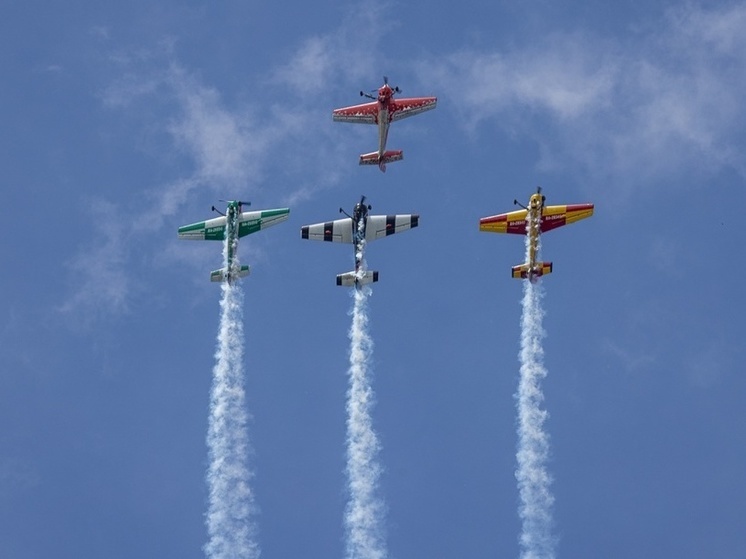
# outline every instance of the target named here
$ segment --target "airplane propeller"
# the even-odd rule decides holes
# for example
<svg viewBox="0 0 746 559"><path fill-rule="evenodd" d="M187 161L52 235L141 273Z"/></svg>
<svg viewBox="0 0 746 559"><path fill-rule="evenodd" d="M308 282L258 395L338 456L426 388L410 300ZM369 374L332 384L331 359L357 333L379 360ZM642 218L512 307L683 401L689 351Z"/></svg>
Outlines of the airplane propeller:
<svg viewBox="0 0 746 559"><path fill-rule="evenodd" d="M517 205L524 209L528 209L524 205L517 201L517 199L514 199L514 205ZM537 194L541 194L542 190L542 186L537 186ZM546 198L543 194L542 197L542 204L545 202Z"/></svg>
<svg viewBox="0 0 746 559"><path fill-rule="evenodd" d="M356 204L355 209L352 213L356 213L358 208L362 208L366 207L365 202L366 196L362 195L359 203ZM341 206L339 209L339 213L342 213L348 217L352 218ZM367 210L371 210L373 206L368 204L367 206Z"/></svg>
<svg viewBox="0 0 746 559"><path fill-rule="evenodd" d="M362 194L361 199L359 205L360 206L362 207L365 206L365 202L366 196ZM372 207L371 205L367 205L367 209L371 211Z"/></svg>
<svg viewBox="0 0 746 559"><path fill-rule="evenodd" d="M240 205L244 205L249 206L251 205L251 202L246 202L238 200L229 200L219 199L219 201L226 203L236 203Z"/></svg>
<svg viewBox="0 0 746 559"><path fill-rule="evenodd" d="M395 93L400 93L401 91L399 87L397 86L396 86L392 88ZM383 76L384 81L384 85L388 85L388 78L387 76Z"/></svg>
<svg viewBox="0 0 746 559"><path fill-rule="evenodd" d="M542 190L542 188L541 186L537 186L537 194L541 194ZM542 204L545 202L546 198L543 194L542 197Z"/></svg>
<svg viewBox="0 0 746 559"><path fill-rule="evenodd" d="M229 200L219 199L219 201L229 204L233 204L234 203L238 205L240 207L245 205L246 206L250 206L252 202L235 201ZM213 205L210 210L220 214L222 216L223 216L227 215Z"/></svg>
<svg viewBox="0 0 746 559"><path fill-rule="evenodd" d="M400 93L401 91L401 89L397 86L395 86L392 88L395 93ZM384 85L388 85L388 78L387 76L383 76L384 81Z"/></svg>
<svg viewBox="0 0 746 559"><path fill-rule="evenodd" d="M379 89L372 89L370 93L366 93L362 90L359 92L361 96L365 97L376 100L378 98L372 93L376 93ZM392 88L394 93L401 93L401 89L397 86ZM388 85L388 77L383 75L384 85Z"/></svg>

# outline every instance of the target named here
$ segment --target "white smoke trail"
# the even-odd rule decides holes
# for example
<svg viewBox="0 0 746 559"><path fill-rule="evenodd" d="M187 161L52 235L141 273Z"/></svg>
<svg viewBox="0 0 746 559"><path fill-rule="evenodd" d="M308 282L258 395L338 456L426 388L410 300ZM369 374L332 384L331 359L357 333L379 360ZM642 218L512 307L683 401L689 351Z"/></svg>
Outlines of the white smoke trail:
<svg viewBox="0 0 746 559"><path fill-rule="evenodd" d="M209 500L206 518L209 540L204 549L206 557L218 559L257 559L260 555L253 515L257 512L250 483L253 476L248 464L249 447L245 401L243 363L244 344L243 339L243 292L239 284L224 282L222 286L221 310L216 361L213 371L209 424L207 437L209 465L206 477L209 491ZM227 265L227 242L224 249L224 265Z"/></svg>
<svg viewBox="0 0 746 559"><path fill-rule="evenodd" d="M543 353L542 341L544 334L542 323L544 313L541 302L543 293L540 283L524 281L521 326L520 379L517 395L518 426L517 469L516 474L521 502L519 512L522 523L522 532L520 539L523 559L551 559L555 557L556 540L552 535L552 517L551 510L554 498L550 491L551 479L546 466L549 453L549 437L542 427L548 415L541 407L544 397L540 382L548 375L543 363ZM528 262L529 243L527 235L527 258Z"/></svg>
<svg viewBox="0 0 746 559"><path fill-rule="evenodd" d="M369 377L372 342L368 332L367 300L372 292L368 287L354 289L354 303L352 313L352 324L349 334L351 345L350 353L349 386L347 396L347 467L349 498L345 518L345 526L347 538L347 559L383 559L387 557L382 527L385 507L377 492L381 468L377 459L380 445L372 426L371 411L374 404L374 395Z"/></svg>

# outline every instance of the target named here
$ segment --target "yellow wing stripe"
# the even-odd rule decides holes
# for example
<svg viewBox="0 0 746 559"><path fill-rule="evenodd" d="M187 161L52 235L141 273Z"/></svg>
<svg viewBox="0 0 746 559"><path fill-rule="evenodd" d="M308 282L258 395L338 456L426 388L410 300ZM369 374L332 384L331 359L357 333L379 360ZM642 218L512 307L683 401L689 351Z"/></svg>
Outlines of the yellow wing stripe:
<svg viewBox="0 0 746 559"><path fill-rule="evenodd" d="M594 206L591 204L581 204L573 206L567 206L567 210L566 223L570 224L585 218L592 216L594 211Z"/></svg>
<svg viewBox="0 0 746 559"><path fill-rule="evenodd" d="M517 227L521 233L525 233L525 221L527 214L527 210L519 210L480 219L480 223L479 230L485 232L503 233L514 232Z"/></svg>

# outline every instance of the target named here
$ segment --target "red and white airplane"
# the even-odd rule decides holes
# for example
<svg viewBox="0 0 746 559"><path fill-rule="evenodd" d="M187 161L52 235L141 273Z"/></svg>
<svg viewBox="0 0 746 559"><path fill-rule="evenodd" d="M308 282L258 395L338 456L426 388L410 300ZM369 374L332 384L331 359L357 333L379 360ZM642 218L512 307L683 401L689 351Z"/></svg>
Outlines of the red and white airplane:
<svg viewBox="0 0 746 559"><path fill-rule="evenodd" d="M377 124L379 132L379 146L378 151L360 155L360 165L378 165L381 171L385 172L387 163L403 159L403 150L385 150L390 123L435 108L437 101L437 97L422 97L394 99L394 94L400 93L399 87L391 87L388 83L388 78L384 75L384 84L379 88L377 97L360 91L360 95L375 101L333 110L333 121L369 124Z"/></svg>

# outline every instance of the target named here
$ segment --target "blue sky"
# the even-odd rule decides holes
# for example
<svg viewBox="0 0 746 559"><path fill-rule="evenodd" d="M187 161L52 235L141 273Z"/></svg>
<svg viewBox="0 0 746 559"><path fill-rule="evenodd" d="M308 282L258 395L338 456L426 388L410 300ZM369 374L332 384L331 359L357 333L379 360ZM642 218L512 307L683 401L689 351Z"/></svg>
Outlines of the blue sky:
<svg viewBox="0 0 746 559"><path fill-rule="evenodd" d="M345 388L351 298L333 279L354 265L350 247L300 241L300 225L333 219L366 194L376 213L420 213L420 228L369 246L367 264L381 273L369 304L376 390L375 426L380 438L390 557L514 557L518 555L515 412L521 288L508 271L524 256L521 239L478 233L478 218L508 210L542 184L548 203L596 203L594 218L545 236L542 250L555 272L544 280L546 395L559 557L734 557L746 547L746 450L743 361L742 214L746 207L745 2L694 3L465 2L445 10L424 2L290 4L133 2L119 6L82 1L64 5L34 1L5 6L0 21L0 158L6 226L0 281L0 555L10 557L200 557L206 538L205 438L220 296L208 273L220 264L220 246L176 241L177 226L206 218L219 198L251 199L254 208L291 207L290 221L242 241L239 251L253 273L244 281L247 391L260 542L264 557L337 557L343 554ZM375 128L332 123L331 109L359 101L358 90L378 87L384 74L407 95L438 95L438 109L391 126L388 146L405 154L384 173L357 165L358 154L375 149Z"/></svg>

